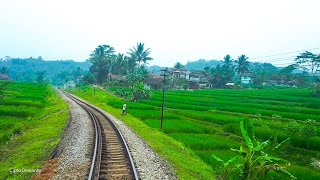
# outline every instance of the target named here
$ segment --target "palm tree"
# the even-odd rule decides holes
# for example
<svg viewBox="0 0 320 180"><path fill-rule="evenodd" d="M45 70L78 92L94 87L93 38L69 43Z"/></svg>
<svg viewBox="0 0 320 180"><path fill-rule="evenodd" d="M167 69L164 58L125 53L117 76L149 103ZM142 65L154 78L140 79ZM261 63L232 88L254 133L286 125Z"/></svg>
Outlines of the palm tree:
<svg viewBox="0 0 320 180"><path fill-rule="evenodd" d="M251 62L247 61L248 59L249 58L244 55L240 55L242 56L239 56L237 61L236 62L238 63L235 69L235 70L238 74L241 77L244 73L249 71L249 63Z"/></svg>
<svg viewBox="0 0 320 180"><path fill-rule="evenodd" d="M90 63L91 61L93 65L90 68L90 72L96 75L96 77L98 81L98 83L102 83L103 81L107 76L110 71L111 64L113 56L115 51L114 48L108 45L99 45L90 55Z"/></svg>
<svg viewBox="0 0 320 180"><path fill-rule="evenodd" d="M232 64L233 59L231 57L228 53L224 58L224 65L230 67Z"/></svg>
<svg viewBox="0 0 320 180"><path fill-rule="evenodd" d="M174 68L181 69L185 67L181 64L183 63L177 62L174 66Z"/></svg>
<svg viewBox="0 0 320 180"><path fill-rule="evenodd" d="M122 75L126 75L127 73L129 62L129 57L125 56L124 54L118 53L115 57L114 55L114 60L112 64L113 73L115 74Z"/></svg>
<svg viewBox="0 0 320 180"><path fill-rule="evenodd" d="M222 67L221 68L223 76L226 82L231 82L234 75L234 66L232 65L233 61L233 60L229 54L227 54L224 58L224 63Z"/></svg>
<svg viewBox="0 0 320 180"><path fill-rule="evenodd" d="M133 49L129 49L129 52L128 53L135 62L138 62L139 68L141 64L141 62L146 63L148 61L154 59L150 57L149 58L150 52L150 48L144 49L144 43L140 43L142 42L138 43L137 42L137 47L133 47Z"/></svg>

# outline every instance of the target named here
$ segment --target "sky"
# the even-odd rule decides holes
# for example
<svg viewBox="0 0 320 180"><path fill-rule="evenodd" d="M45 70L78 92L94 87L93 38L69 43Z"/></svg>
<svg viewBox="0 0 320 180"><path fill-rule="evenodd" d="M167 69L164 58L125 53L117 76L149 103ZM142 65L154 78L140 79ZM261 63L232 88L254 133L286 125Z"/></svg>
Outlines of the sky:
<svg viewBox="0 0 320 180"><path fill-rule="evenodd" d="M0 0L0 57L35 57L42 56L45 60L70 59L81 61L88 59L89 55L98 45L105 44L113 46L117 52L125 53L139 42L145 43L145 47L151 49L151 55L154 59L149 65L173 66L176 61L184 63L200 59L221 59L228 53L235 59L243 53L249 57L249 61L262 62L270 62L279 66L284 66L292 63L295 56L304 50L309 50L315 53L320 53L320 1L316 0L195 0L163 0L159 1L143 0L58 0Z"/></svg>

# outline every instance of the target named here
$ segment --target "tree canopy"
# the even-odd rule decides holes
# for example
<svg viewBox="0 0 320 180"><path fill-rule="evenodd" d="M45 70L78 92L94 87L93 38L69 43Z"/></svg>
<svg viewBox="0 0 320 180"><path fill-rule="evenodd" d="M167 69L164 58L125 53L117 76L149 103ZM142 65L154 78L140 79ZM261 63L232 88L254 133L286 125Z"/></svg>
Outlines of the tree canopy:
<svg viewBox="0 0 320 180"><path fill-rule="evenodd" d="M146 61L149 61L153 59L154 58L149 57L150 53L151 53L150 48L145 49L144 47L144 43L139 42L139 44L138 42L135 48L134 46L131 50L130 48L128 53L133 60L138 63L139 67L141 64L141 62L146 63L148 62Z"/></svg>

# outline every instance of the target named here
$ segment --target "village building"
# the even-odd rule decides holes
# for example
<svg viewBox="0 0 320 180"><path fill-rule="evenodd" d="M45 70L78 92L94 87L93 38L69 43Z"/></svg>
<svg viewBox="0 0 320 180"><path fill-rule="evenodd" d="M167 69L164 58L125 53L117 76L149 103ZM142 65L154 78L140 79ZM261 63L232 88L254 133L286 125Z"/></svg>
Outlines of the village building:
<svg viewBox="0 0 320 180"><path fill-rule="evenodd" d="M150 89L148 90L152 89L157 90L162 88L163 86L163 84L164 78L160 77L150 77L152 78L148 78L144 80L144 88L146 89Z"/></svg>
<svg viewBox="0 0 320 180"><path fill-rule="evenodd" d="M169 73L172 78L175 79L185 79L187 82L189 89L199 89L199 88L203 89L208 88L212 88L212 84L210 82L210 77L206 72L202 71L195 72L191 72L187 70L181 69L172 69Z"/></svg>
<svg viewBox="0 0 320 180"><path fill-rule="evenodd" d="M187 70L181 69L173 69L169 72L170 76L172 76L174 78L182 78L188 80L190 79L190 74L191 72Z"/></svg>
<svg viewBox="0 0 320 180"><path fill-rule="evenodd" d="M240 76L241 82L241 84L252 84L252 79L253 75L252 77L251 73L247 72L248 73L244 73Z"/></svg>

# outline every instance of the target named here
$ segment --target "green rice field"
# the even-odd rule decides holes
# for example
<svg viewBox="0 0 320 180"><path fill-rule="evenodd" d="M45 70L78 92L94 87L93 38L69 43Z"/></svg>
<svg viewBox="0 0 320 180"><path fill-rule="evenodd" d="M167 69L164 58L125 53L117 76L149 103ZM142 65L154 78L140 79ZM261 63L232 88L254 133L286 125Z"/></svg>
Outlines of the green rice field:
<svg viewBox="0 0 320 180"><path fill-rule="evenodd" d="M4 92L5 95L0 105L0 179L28 179L34 174L30 172L10 173L10 169L28 169L35 170L41 167L50 156L54 149L60 141L60 136L64 128L69 117L68 106L53 89L51 86L42 84L11 82L7 87ZM4 81L0 81L0 83L5 83Z"/></svg>
<svg viewBox="0 0 320 180"><path fill-rule="evenodd" d="M215 89L217 90L176 91L167 91L165 94L165 112L163 130L160 130L160 122L162 98L162 91L154 91L151 100L141 100L137 102L126 102L128 113L140 119L149 126L165 133L169 136L180 142L193 151L207 164L216 172L220 171L221 167L219 163L210 156L214 154L226 160L235 155L229 148L238 148L243 141L238 123L245 119L251 119L254 124L254 132L257 139L261 140L266 140L276 132L279 142L290 137L290 143L281 153L272 155L287 160L292 164L288 169L291 173L299 179L320 179L320 172L310 164L316 160L320 161L320 98L312 97L309 90L305 89L279 89L257 90L252 89L240 90ZM307 119L316 120L317 135L310 138L310 145L307 149L307 141L303 134L299 134L293 135L287 132L286 127L289 122L295 121L303 126ZM121 109L124 102L118 99L113 99L106 102L112 107ZM271 172L268 179L285 179L286 177Z"/></svg>

